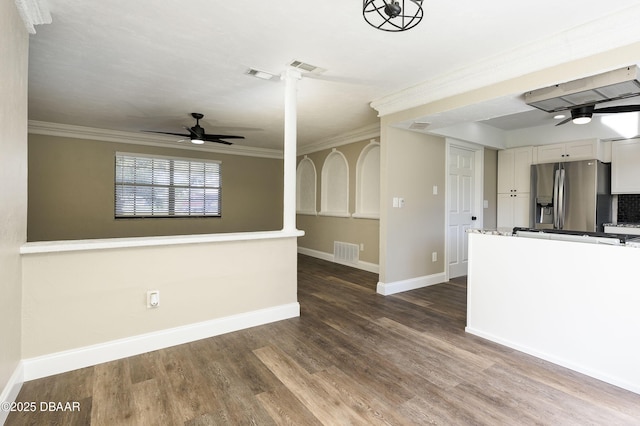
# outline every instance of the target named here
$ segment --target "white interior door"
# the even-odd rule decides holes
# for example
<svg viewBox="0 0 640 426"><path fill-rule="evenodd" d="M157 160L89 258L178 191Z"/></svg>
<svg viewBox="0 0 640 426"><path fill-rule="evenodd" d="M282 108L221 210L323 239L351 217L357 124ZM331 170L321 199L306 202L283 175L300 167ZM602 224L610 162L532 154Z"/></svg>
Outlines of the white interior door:
<svg viewBox="0 0 640 426"><path fill-rule="evenodd" d="M449 146L448 183L448 255L449 279L467 274L468 252L468 247L466 230L474 224L476 161L475 157L476 153L474 150L451 145Z"/></svg>

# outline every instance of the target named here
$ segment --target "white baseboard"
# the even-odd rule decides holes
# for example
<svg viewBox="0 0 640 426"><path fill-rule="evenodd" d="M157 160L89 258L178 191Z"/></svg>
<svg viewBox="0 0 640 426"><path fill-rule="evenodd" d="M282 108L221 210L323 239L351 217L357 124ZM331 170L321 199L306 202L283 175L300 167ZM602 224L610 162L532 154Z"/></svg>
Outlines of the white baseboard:
<svg viewBox="0 0 640 426"><path fill-rule="evenodd" d="M75 349L46 355L23 360L24 370L24 381L32 380L77 369L144 353L219 335L273 322L300 316L300 307L299 302L287 304L231 316L173 328Z"/></svg>
<svg viewBox="0 0 640 426"><path fill-rule="evenodd" d="M356 264L349 263L336 261L332 253L328 253L306 248L298 246L298 253L310 256L316 258L352 267L374 273L379 273L379 265L368 262L360 261Z"/></svg>
<svg viewBox="0 0 640 426"><path fill-rule="evenodd" d="M640 395L640 387L637 383L633 383L619 377L614 377L601 371L592 369L563 358L558 357L517 343L510 340L501 338L494 335L472 327L467 326L464 331L485 339L550 362L557 365L567 368L621 388L635 393Z"/></svg>
<svg viewBox="0 0 640 426"><path fill-rule="evenodd" d="M24 381L24 366L22 361L20 361L0 395L0 403L11 403L15 401ZM0 424L4 424L10 412L9 410L0 409Z"/></svg>
<svg viewBox="0 0 640 426"><path fill-rule="evenodd" d="M446 282L446 275L444 272L436 274L387 283L378 282L377 287L377 294L390 295L397 293L416 289L445 282Z"/></svg>

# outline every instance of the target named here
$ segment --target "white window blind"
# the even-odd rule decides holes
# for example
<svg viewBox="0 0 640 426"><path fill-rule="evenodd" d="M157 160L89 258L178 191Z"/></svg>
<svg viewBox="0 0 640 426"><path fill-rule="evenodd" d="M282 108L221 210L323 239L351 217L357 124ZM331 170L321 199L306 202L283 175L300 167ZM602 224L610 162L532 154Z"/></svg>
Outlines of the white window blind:
<svg viewBox="0 0 640 426"><path fill-rule="evenodd" d="M221 216L221 168L219 162L116 153L115 168L115 217L169 217L200 216Z"/></svg>

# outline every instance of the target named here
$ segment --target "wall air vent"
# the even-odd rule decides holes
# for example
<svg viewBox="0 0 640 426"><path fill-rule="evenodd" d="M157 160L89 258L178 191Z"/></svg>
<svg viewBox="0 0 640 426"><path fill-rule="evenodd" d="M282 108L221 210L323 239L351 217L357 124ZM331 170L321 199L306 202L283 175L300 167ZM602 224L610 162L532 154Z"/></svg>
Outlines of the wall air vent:
<svg viewBox="0 0 640 426"><path fill-rule="evenodd" d="M640 70L634 65L604 73L528 92L524 95L526 104L550 113L587 105L591 105L640 95Z"/></svg>
<svg viewBox="0 0 640 426"><path fill-rule="evenodd" d="M359 247L357 244L353 244L344 242L334 241L334 262L339 263L357 265L359 261Z"/></svg>

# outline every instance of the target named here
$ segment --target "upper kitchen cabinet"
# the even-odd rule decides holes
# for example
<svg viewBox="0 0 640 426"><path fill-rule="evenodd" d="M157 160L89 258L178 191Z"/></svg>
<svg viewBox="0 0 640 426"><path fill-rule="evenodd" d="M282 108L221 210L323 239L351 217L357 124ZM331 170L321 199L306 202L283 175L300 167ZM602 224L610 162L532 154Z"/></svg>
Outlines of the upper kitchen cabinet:
<svg viewBox="0 0 640 426"><path fill-rule="evenodd" d="M537 154L536 163L562 162L583 160L588 159L596 159L603 160L603 151L600 143L598 139L589 139L587 140L579 140L570 142L546 145L536 146Z"/></svg>
<svg viewBox="0 0 640 426"><path fill-rule="evenodd" d="M530 192L530 167L532 163L533 153L533 147L523 147L521 148L515 148L500 150L498 154L498 193L526 193Z"/></svg>
<svg viewBox="0 0 640 426"><path fill-rule="evenodd" d="M613 142L612 147L611 174L611 185L612 193L617 194L640 194L640 138L626 140Z"/></svg>

